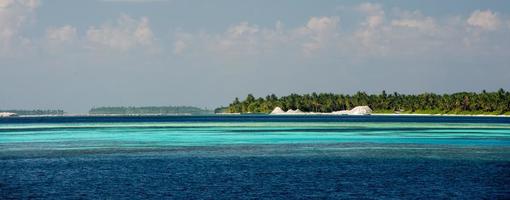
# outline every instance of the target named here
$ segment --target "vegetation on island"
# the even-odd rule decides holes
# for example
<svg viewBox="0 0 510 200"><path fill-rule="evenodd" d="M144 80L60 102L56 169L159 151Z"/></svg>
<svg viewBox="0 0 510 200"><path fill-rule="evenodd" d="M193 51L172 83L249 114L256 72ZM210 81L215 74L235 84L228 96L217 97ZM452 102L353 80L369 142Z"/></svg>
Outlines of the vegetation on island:
<svg viewBox="0 0 510 200"><path fill-rule="evenodd" d="M219 107L215 109L214 108L214 113L229 113L229 107Z"/></svg>
<svg viewBox="0 0 510 200"><path fill-rule="evenodd" d="M89 112L89 114L98 115L110 115L108 114L117 115L184 115L186 114L191 115L195 115L212 114L213 111L196 107L188 106L146 106L144 107L102 107L92 108Z"/></svg>
<svg viewBox="0 0 510 200"><path fill-rule="evenodd" d="M44 110L40 109L32 110L22 110L14 109L10 109L8 110L0 110L0 112L17 113L15 114L20 116L39 115L63 115L65 111L61 110Z"/></svg>
<svg viewBox="0 0 510 200"><path fill-rule="evenodd" d="M300 95L296 94L280 97L273 94L269 95L264 98L256 98L250 93L242 102L237 98L231 103L225 111L231 113L269 113L276 107L280 107L284 110L293 109L298 109L305 112L329 112L343 110L349 110L357 106L368 105L376 113L409 113L434 114L510 114L510 92L502 89L495 92L488 92L484 90L480 93L470 92L461 92L450 94L436 94L432 93L412 94L400 94L396 92L389 94L384 91L379 94L368 94L364 92L358 92L354 95L350 95L327 93L316 93Z"/></svg>

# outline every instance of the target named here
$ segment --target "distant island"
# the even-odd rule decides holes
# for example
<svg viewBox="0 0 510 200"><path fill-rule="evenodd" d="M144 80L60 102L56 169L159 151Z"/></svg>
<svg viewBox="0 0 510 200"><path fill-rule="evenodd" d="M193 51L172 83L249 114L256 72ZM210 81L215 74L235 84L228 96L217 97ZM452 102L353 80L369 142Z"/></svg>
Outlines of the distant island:
<svg viewBox="0 0 510 200"><path fill-rule="evenodd" d="M155 106L133 107L126 107L120 106L122 107L102 107L92 108L89 112L90 115L196 115L213 114L213 111L196 107L188 106Z"/></svg>
<svg viewBox="0 0 510 200"><path fill-rule="evenodd" d="M278 107L284 110L299 110L304 112L327 113L344 110L349 110L359 106L368 106L376 113L418 114L441 114L476 115L510 115L510 92L500 89L495 92L488 92L484 90L480 93L470 92L461 92L449 94L436 94L432 93L412 94L400 94L396 92L389 94L384 91L379 94L368 94L364 92L358 92L353 95L326 93L316 93L300 95L296 94L279 97L273 94L269 95L264 98L256 98L250 93L242 102L237 98L228 106L217 110L226 113L269 113Z"/></svg>
<svg viewBox="0 0 510 200"><path fill-rule="evenodd" d="M12 113L13 115L20 116L30 116L49 115L63 115L66 113L62 110L44 110L40 109L32 110L25 110L13 109L10 109L6 110L0 110L0 113Z"/></svg>

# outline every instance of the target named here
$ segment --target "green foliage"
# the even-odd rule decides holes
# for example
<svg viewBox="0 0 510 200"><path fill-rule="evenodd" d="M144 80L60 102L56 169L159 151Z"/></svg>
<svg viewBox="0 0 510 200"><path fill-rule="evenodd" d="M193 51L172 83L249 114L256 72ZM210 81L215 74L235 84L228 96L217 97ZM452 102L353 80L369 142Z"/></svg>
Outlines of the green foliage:
<svg viewBox="0 0 510 200"><path fill-rule="evenodd" d="M55 115L63 115L65 111L61 110L44 110L38 109L36 110L0 110L0 112L8 112L15 113L18 115Z"/></svg>
<svg viewBox="0 0 510 200"><path fill-rule="evenodd" d="M250 93L245 100L241 101L237 98L230 104L226 110L231 113L270 113L276 106L280 107L284 110L293 109L299 109L306 112L329 112L341 110L349 110L356 106L368 105L373 109L375 113L412 113L435 114L508 114L510 111L510 92L501 89L495 92L486 92L485 90L480 93L468 92L462 92L450 94L443 94L425 93L413 95L401 94L396 92L389 94L384 91L380 94L368 94L364 92L358 92L353 95L349 95L326 93L316 93L300 95L296 94L291 94L287 96L279 97L273 94L265 97L267 98L256 98Z"/></svg>
<svg viewBox="0 0 510 200"><path fill-rule="evenodd" d="M214 113L228 113L229 112L229 108L227 107L218 107L220 108L216 108L214 111Z"/></svg>
<svg viewBox="0 0 510 200"><path fill-rule="evenodd" d="M164 115L186 114L195 115L208 114L212 114L212 111L195 107L187 106L148 106L146 107L104 107L92 108L89 112L89 114L106 114L129 115L141 115L145 114Z"/></svg>

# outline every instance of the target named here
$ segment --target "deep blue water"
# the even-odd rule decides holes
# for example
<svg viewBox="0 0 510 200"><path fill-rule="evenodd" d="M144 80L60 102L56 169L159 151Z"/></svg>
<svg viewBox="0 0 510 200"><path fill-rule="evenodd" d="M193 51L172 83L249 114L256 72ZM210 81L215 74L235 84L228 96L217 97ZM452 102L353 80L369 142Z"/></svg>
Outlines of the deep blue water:
<svg viewBox="0 0 510 200"><path fill-rule="evenodd" d="M0 186L2 198L67 198L78 199L82 198L95 199L156 199L167 198L190 199L308 199L312 198L341 199L353 198L390 199L504 199L509 197L510 179L509 162L489 161L485 162L456 160L418 159L352 158L332 157L192 157L140 156L94 156L84 158L80 157L45 159L15 160L3 161L2 178L9 178L9 182L3 182Z"/></svg>
<svg viewBox="0 0 510 200"><path fill-rule="evenodd" d="M510 118L483 117L351 116L251 116L165 116L137 117L68 117L0 118L0 199L510 199Z"/></svg>

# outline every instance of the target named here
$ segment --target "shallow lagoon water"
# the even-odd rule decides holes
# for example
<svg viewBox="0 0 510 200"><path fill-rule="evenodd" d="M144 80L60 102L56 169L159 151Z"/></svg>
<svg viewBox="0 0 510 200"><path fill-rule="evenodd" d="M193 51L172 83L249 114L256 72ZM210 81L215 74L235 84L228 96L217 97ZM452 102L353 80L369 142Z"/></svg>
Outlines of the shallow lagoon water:
<svg viewBox="0 0 510 200"><path fill-rule="evenodd" d="M510 196L510 119L506 118L343 116L301 116L283 117L261 116L173 116L169 117L79 117L13 118L0 120L0 190L1 198L84 198L88 199L105 198L212 198L216 199L243 198L293 199L298 198L370 198L374 199L417 198L504 199Z"/></svg>

